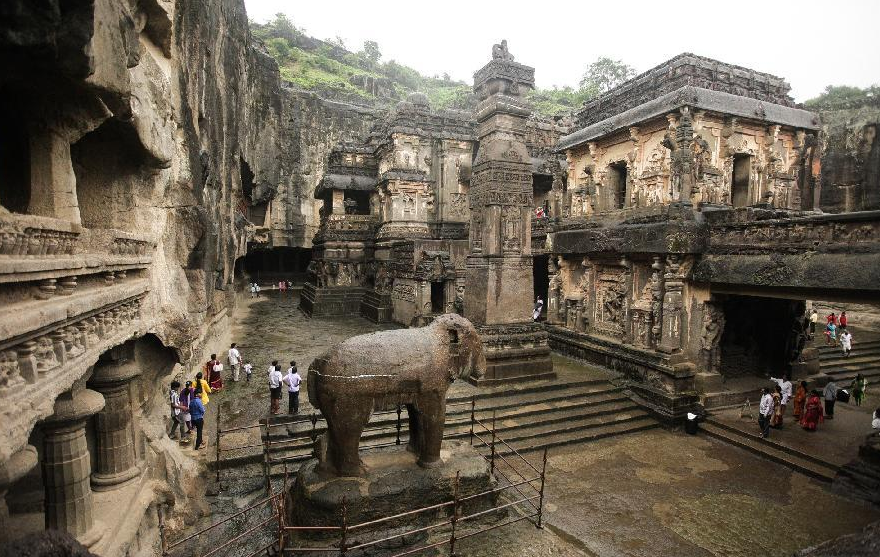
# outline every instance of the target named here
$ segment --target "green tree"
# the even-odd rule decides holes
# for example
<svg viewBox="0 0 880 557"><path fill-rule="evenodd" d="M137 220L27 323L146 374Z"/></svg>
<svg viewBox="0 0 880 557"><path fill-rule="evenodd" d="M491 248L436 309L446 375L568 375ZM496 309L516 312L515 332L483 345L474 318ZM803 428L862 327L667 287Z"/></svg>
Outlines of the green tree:
<svg viewBox="0 0 880 557"><path fill-rule="evenodd" d="M876 97L880 97L880 86L876 84L863 89L858 87L842 85L838 86L828 85L823 92L817 97L808 100L804 103L807 107L824 106L837 106L861 102L869 98Z"/></svg>
<svg viewBox="0 0 880 557"><path fill-rule="evenodd" d="M619 60L613 60L607 57L600 57L588 67L580 82L580 94L586 101L606 92L636 75L635 69Z"/></svg>
<svg viewBox="0 0 880 557"><path fill-rule="evenodd" d="M284 13L277 13L274 20L266 24L268 36L282 38L291 43L295 44L300 31L295 27L290 19Z"/></svg>
<svg viewBox="0 0 880 557"><path fill-rule="evenodd" d="M281 37L277 37L268 40L266 43L267 48L272 56L278 63L280 67L292 59L292 50L287 40Z"/></svg>
<svg viewBox="0 0 880 557"><path fill-rule="evenodd" d="M371 69L377 66L381 58L381 54L377 41L364 41L362 51L359 53L367 63Z"/></svg>

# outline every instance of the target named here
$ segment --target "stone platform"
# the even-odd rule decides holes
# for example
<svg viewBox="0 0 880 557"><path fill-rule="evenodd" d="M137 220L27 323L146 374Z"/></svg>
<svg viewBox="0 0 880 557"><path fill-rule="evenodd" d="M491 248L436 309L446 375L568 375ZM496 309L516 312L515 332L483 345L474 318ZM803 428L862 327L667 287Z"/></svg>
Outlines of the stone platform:
<svg viewBox="0 0 880 557"><path fill-rule="evenodd" d="M428 469L418 467L416 455L405 450L403 445L362 452L361 457L367 471L364 477L341 477L329 478L316 472L318 462L315 458L303 464L291 489L292 507L290 522L296 526L322 526L341 524L343 497L346 505L346 519L349 526L453 500L456 474L459 473L459 496L463 497L493 489L497 481L489 473L489 463L466 442L456 441L444 441L441 450L442 465ZM449 514L452 510L451 506L381 524L381 532L389 531L402 526L413 527L427 524ZM491 507L494 502L489 496L476 499L463 506L462 512L469 513ZM368 529L357 529L366 536Z"/></svg>

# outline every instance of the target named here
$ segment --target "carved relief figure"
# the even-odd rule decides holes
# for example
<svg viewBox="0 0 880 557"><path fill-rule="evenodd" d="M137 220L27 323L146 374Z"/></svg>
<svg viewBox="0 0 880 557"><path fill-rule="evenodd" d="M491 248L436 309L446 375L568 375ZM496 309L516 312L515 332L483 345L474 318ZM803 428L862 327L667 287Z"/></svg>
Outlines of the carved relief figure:
<svg viewBox="0 0 880 557"><path fill-rule="evenodd" d="M514 61L514 57L509 53L508 47L506 39L503 39L500 44L494 44L492 48L492 56L493 60Z"/></svg>
<svg viewBox="0 0 880 557"><path fill-rule="evenodd" d="M703 330L700 341L702 362L704 370L708 372L718 372L720 368L721 354L720 343L725 324L725 318L723 310L717 303L709 302L703 303Z"/></svg>

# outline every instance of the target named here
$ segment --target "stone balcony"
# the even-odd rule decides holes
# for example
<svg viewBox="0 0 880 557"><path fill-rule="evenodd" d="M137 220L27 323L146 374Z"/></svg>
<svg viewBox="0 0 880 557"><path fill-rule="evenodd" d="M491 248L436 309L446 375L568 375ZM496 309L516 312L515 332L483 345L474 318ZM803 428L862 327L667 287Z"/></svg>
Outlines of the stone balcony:
<svg viewBox="0 0 880 557"><path fill-rule="evenodd" d="M83 376L103 352L135 336L141 325L141 302L150 288L146 272L152 261L153 243L125 232L103 229L86 229L77 224L50 218L5 213L0 215L0 403L4 427L0 434L0 462L23 446L35 422L51 415L55 398Z"/></svg>
<svg viewBox="0 0 880 557"><path fill-rule="evenodd" d="M324 218L314 239L315 243L324 242L370 242L374 240L379 222L375 216L371 215L347 214L330 214Z"/></svg>

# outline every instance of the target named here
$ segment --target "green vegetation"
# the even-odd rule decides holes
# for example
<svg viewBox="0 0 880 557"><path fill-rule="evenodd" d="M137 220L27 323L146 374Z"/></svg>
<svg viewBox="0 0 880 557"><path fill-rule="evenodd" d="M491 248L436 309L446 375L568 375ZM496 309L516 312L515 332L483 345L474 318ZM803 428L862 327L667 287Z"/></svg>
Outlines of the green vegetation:
<svg viewBox="0 0 880 557"><path fill-rule="evenodd" d="M852 106L859 105L871 100L877 101L880 97L880 85L875 84L866 88L862 88L850 86L834 86L830 85L825 88L824 92L817 97L805 101L804 105L808 108L846 108Z"/></svg>
<svg viewBox="0 0 880 557"><path fill-rule="evenodd" d="M253 35L264 42L268 51L277 62L283 79L301 88L353 101L360 99L375 104L390 104L394 102L392 94L404 99L411 91L425 92L433 108L472 109L475 101L470 85L460 81L454 81L448 75L427 77L412 68L391 60L383 62L378 42L366 41L359 52L348 51L340 37L323 41L309 37L303 30L298 28L283 14L276 14L275 19L264 24L249 22ZM577 110L582 104L633 76L635 72L630 66L607 58L600 58L589 66L580 83L580 89L568 87L536 90L529 93L529 98L538 113L553 116ZM368 88L367 82L377 85ZM384 93L376 96L377 89Z"/></svg>

